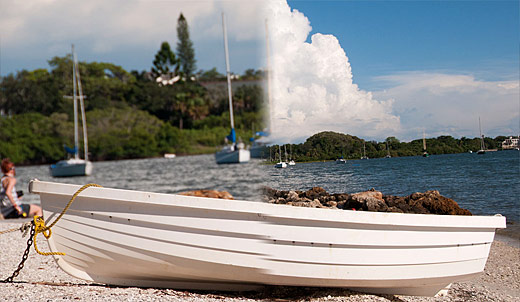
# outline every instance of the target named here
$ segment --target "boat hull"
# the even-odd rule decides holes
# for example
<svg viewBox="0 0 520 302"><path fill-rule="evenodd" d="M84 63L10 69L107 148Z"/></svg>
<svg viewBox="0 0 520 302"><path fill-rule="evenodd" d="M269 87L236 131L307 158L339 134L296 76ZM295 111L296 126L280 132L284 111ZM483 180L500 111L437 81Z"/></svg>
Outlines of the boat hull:
<svg viewBox="0 0 520 302"><path fill-rule="evenodd" d="M217 152L215 155L216 160L217 164L226 164L243 163L247 163L250 159L250 151L245 149L241 149L233 150L224 149L224 150Z"/></svg>
<svg viewBox="0 0 520 302"><path fill-rule="evenodd" d="M64 160L66 161L61 161L54 165L50 165L50 173L52 177L61 177L82 176L86 176L91 175L93 169L93 165L90 161L80 160Z"/></svg>
<svg viewBox="0 0 520 302"><path fill-rule="evenodd" d="M160 287L189 289L234 290L254 289L264 285L340 287L375 293L432 296L453 282L469 279L483 271L494 236L495 228L505 228L505 217L459 216L444 216L304 208L255 202L216 199L90 187L78 196L65 216L53 227L49 245L52 251L65 252L66 256L55 256L60 268L75 277L96 282L127 286ZM37 181L32 181L29 190L40 195L44 216L48 220L57 216L80 186Z"/></svg>
<svg viewBox="0 0 520 302"><path fill-rule="evenodd" d="M275 168L287 168L287 163L285 162L280 162L276 164L275 163Z"/></svg>

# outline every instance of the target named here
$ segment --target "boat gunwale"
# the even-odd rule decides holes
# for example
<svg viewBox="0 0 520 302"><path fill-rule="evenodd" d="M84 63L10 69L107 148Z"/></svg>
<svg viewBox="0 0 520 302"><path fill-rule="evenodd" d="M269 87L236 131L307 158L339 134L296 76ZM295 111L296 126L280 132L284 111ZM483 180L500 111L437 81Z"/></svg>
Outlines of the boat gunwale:
<svg viewBox="0 0 520 302"><path fill-rule="evenodd" d="M77 198L86 198L103 199L140 204L144 203L196 209L242 213L251 213L268 220L274 219L279 220L288 219L306 221L326 221L330 223L343 223L373 225L380 225L445 228L474 229L494 229L506 227L506 217L501 215L489 216L471 216L401 213L377 212L360 211L297 207L289 205L274 204L261 202L240 200L232 200L190 196L123 189L92 187L80 194ZM71 196L82 186L80 185L32 180L29 183L29 192L37 194L49 194ZM112 192L108 197L105 192Z"/></svg>

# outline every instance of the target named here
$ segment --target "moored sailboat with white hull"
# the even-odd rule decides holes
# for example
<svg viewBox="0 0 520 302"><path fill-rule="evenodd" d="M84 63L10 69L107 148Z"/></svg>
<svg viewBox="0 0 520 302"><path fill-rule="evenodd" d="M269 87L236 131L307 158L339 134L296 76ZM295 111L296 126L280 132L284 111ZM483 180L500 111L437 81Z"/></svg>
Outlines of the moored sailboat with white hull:
<svg viewBox="0 0 520 302"><path fill-rule="evenodd" d="M88 144L87 131L86 118L84 106L84 95L83 97L78 61L74 49L74 45L72 45L73 85L73 96L72 96L74 108L74 141L75 145L73 151L74 158L72 158L60 161L50 166L50 172L51 176L56 177L87 176L91 174L93 169L93 165L88 159ZM79 158L78 121L78 99L80 104L81 117L82 119L84 159Z"/></svg>
<svg viewBox="0 0 520 302"><path fill-rule="evenodd" d="M282 161L281 150L280 144L279 146L278 144L279 150L279 162L275 164L274 168L287 168L287 162Z"/></svg>
<svg viewBox="0 0 520 302"><path fill-rule="evenodd" d="M218 151L215 155L216 163L219 164L247 163L250 159L250 151L246 149L244 145L237 143L235 130L234 125L233 107L232 96L231 76L230 71L229 60L226 25L224 12L222 14L222 18L226 63L227 82L230 118L231 132L226 138L232 144L223 147L221 151Z"/></svg>
<svg viewBox="0 0 520 302"><path fill-rule="evenodd" d="M484 136L482 135L481 126L481 121L479 116L479 125L480 143L480 148L477 152L477 154L481 155L486 153L486 150L484 140Z"/></svg>
<svg viewBox="0 0 520 302"><path fill-rule="evenodd" d="M429 157L430 155L427 151L426 144L425 133L423 130L423 152L422 156L425 157Z"/></svg>

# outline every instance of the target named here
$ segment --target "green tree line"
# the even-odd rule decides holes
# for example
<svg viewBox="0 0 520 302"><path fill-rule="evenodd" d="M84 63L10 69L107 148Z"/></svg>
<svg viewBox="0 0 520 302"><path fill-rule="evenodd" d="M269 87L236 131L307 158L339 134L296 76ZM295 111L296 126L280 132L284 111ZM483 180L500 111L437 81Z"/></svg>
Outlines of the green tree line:
<svg viewBox="0 0 520 302"><path fill-rule="evenodd" d="M217 146L222 145L229 130L229 112L226 85L218 85L225 82L225 77L214 69L195 72L196 64L195 55L186 20L181 13L177 26L178 41L175 54L167 41L163 42L153 60L149 71L127 71L120 66L103 62L78 62L85 101L85 106L91 158L96 160L119 159L158 156L165 152L183 154L215 152ZM9 157L16 163L50 163L65 157L64 145L73 146L73 101L65 96L73 95L72 64L72 55L49 59L49 69L24 70L0 78L0 156ZM235 81L233 85L234 111L238 137L247 143L252 132L252 125L256 125L257 130L263 127L264 102L261 81L264 73L250 69L243 74L244 81ZM170 81L166 85L160 79Z"/></svg>
<svg viewBox="0 0 520 302"><path fill-rule="evenodd" d="M285 145L285 148L293 159L300 162L311 161L334 160L342 157L346 159L360 159L363 154L363 149L365 146L366 154L369 158L378 158L385 157L389 152L392 157L411 156L423 155L423 139L417 139L410 142L400 142L396 137L388 137L384 142L370 141L365 141L358 137L346 134L327 131L318 133L308 138L304 143ZM461 153L472 151L476 151L480 149L480 138L468 138L464 137L457 139L450 136L440 136L436 138L426 138L427 152L434 155L443 154ZM485 137L485 143L487 149L500 149L502 141L506 140L506 136L498 136L494 138ZM279 156L278 152L279 146L275 145L270 147L270 153L273 161L278 160ZM281 146L282 158L286 157L285 156L284 146Z"/></svg>

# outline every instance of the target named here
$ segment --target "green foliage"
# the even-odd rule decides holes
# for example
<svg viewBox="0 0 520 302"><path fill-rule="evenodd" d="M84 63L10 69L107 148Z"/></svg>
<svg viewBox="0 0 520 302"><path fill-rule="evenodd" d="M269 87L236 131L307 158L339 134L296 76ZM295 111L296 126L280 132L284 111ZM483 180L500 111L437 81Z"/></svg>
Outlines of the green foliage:
<svg viewBox="0 0 520 302"><path fill-rule="evenodd" d="M226 80L226 76L222 74L217 71L216 67L213 67L213 68L207 71L200 70L197 74L197 76L198 80L203 82L206 81L222 81Z"/></svg>
<svg viewBox="0 0 520 302"><path fill-rule="evenodd" d="M331 132L322 132L309 137L304 143L287 146L287 149L293 149L292 158L298 161L310 161L333 160L342 157L348 159L359 159L363 153L363 140L357 137L346 134ZM439 137L426 139L427 149L430 154L446 154L467 152L470 150L475 151L480 149L480 138L469 139L464 137L460 139L456 139L450 136L441 136ZM401 142L393 136L386 139L389 146L391 156L417 156L422 155L423 150L423 139L414 140L408 143ZM386 142L381 142L369 141L365 143L366 153L369 158L377 158L387 156ZM505 137L499 136L494 139L490 138L485 138L485 144L488 149L494 149L500 146ZM278 153L278 146L272 146L271 149L273 156Z"/></svg>
<svg viewBox="0 0 520 302"><path fill-rule="evenodd" d="M4 117L0 119L0 154L3 157L9 157L14 163L43 163L56 160L60 158L64 152L62 146L60 139L55 135L59 132L59 127L68 126L67 123L53 122L49 118L37 113L28 113L24 114L16 115L11 118Z"/></svg>
<svg viewBox="0 0 520 302"><path fill-rule="evenodd" d="M157 141L163 122L151 115L145 112L126 107L122 109L112 108L105 110L96 110L88 112L87 116L90 144L89 148L93 155L93 160L105 160L127 158L135 158L157 156L159 149L159 145Z"/></svg>
<svg viewBox="0 0 520 302"><path fill-rule="evenodd" d="M265 77L265 73L261 70L247 69L241 77L242 80L257 80L261 79Z"/></svg>
<svg viewBox="0 0 520 302"><path fill-rule="evenodd" d="M177 55L179 59L180 68L187 81L191 81L191 77L192 77L196 69L195 50L194 52L193 44L190 38L188 24L185 18L182 13L181 13L178 19L177 30L177 35L178 41L176 51L177 49Z"/></svg>
<svg viewBox="0 0 520 302"><path fill-rule="evenodd" d="M162 42L160 50L157 53L153 62L152 73L154 77L158 77L162 75L168 75L172 73L176 74L178 71L178 67L179 61L171 49L168 42Z"/></svg>
<svg viewBox="0 0 520 302"><path fill-rule="evenodd" d="M253 86L249 85L242 85L235 90L233 100L233 104L235 112L239 113L244 112L257 112L262 109L263 105L264 105L263 92L262 88L256 85Z"/></svg>
<svg viewBox="0 0 520 302"><path fill-rule="evenodd" d="M173 115L178 119L180 129L184 129L184 121L191 121L203 119L210 112L207 103L208 99L206 97L204 88L196 83L186 82L173 86L174 94L172 99L173 111L177 114Z"/></svg>
<svg viewBox="0 0 520 302"><path fill-rule="evenodd" d="M46 115L51 113L58 108L62 107L62 101L56 97L58 90L55 80L51 76L45 69L39 69L31 72L23 70L14 76L11 74L3 78L0 84L0 109L11 114L19 114L27 112L39 112Z"/></svg>

